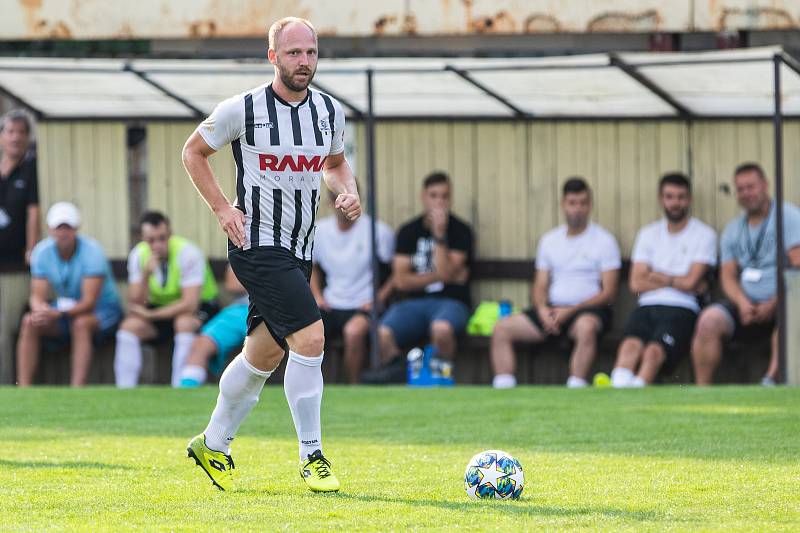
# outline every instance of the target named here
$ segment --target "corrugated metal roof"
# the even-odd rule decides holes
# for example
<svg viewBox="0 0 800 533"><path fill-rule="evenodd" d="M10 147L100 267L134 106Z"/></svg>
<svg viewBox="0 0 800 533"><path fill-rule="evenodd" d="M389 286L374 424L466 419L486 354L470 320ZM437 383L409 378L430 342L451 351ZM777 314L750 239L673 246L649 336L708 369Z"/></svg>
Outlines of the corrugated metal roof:
<svg viewBox="0 0 800 533"><path fill-rule="evenodd" d="M374 107L376 118L429 117L484 117L507 118L515 116L574 118L677 117L771 116L773 109L773 59L777 54L788 59L781 69L784 114L800 116L800 78L792 60L780 47L692 53L630 53L559 57L506 59L401 58L321 60L313 85L341 99L351 117L367 112L367 70L374 73ZM134 61L85 59L0 58L0 88L39 112L42 118L161 118L182 119L209 114L217 102L271 80L273 68L264 61L212 60L138 60Z"/></svg>

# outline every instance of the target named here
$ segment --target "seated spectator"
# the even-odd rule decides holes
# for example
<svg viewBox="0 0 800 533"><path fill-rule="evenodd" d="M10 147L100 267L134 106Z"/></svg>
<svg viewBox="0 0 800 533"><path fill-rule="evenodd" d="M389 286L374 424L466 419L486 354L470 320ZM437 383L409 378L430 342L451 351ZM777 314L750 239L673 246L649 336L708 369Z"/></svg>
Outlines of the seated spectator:
<svg viewBox="0 0 800 533"><path fill-rule="evenodd" d="M564 185L561 206L567 223L546 233L540 240L536 255L536 272L532 293L533 307L518 314L502 318L496 323L491 340L491 360L495 376L493 382L494 388L509 388L516 385L513 342L540 343L549 338L567 337L574 342L570 363L570 372L567 387L584 387L596 354L597 340L611 325L611 306L617 293L621 263L619 247L614 237L600 226L591 222L592 196L590 188L582 178L570 178Z"/></svg>
<svg viewBox="0 0 800 533"><path fill-rule="evenodd" d="M27 115L21 111L11 111L0 118L0 265L23 265L30 262L30 254L40 235L36 156L29 152L31 129L31 124Z"/></svg>
<svg viewBox="0 0 800 533"><path fill-rule="evenodd" d="M135 387L138 383L142 362L141 342L160 342L174 336L171 384L177 387L180 383L180 373L200 327L214 315L218 308L216 301L218 291L214 277L206 258L197 246L182 237L172 235L169 220L160 212L147 212L140 220L141 241L130 253L128 259L128 312L118 331L114 367L117 386L123 388Z"/></svg>
<svg viewBox="0 0 800 533"><path fill-rule="evenodd" d="M344 359L348 382L352 384L358 383L366 358L373 293L371 224L369 215L363 215L355 221L350 221L341 210L335 210L335 215L319 221L315 234L311 288L320 310L325 328L326 339L344 338ZM394 248L394 235L389 226L380 221L376 221L377 254L383 270L389 270ZM379 311L385 306L392 291L392 278L388 275L378 292ZM333 207L337 195L329 192L329 203ZM323 272L325 277L325 289L321 288Z"/></svg>
<svg viewBox="0 0 800 533"><path fill-rule="evenodd" d="M745 212L729 222L721 237L720 280L725 299L706 308L700 315L693 343L692 356L697 385L712 384L714 372L722 357L723 342L732 338L755 339L772 336L771 360L761 384L774 385L779 371L776 322L777 290L776 239L776 207L769 194L769 186L762 168L755 163L744 163L735 170L734 181L738 203ZM784 243L789 266L800 267L800 208L789 203L783 203Z"/></svg>
<svg viewBox="0 0 800 533"><path fill-rule="evenodd" d="M390 307L382 318L379 332L380 352L384 367L364 373L362 381L370 383L405 382L406 364L401 349L430 339L438 356L452 361L456 346L456 336L464 333L470 312L469 279L473 248L473 235L469 226L451 213L451 182L446 173L436 172L425 178L421 195L424 213L401 227L397 235L395 256L393 262L394 287L405 294L406 299Z"/></svg>
<svg viewBox="0 0 800 533"><path fill-rule="evenodd" d="M17 381L20 386L31 385L37 368L42 337L58 344L71 344L72 365L70 382L72 386L83 386L86 382L93 354L93 343L111 337L123 315L109 263L101 247L94 239L78 234L81 214L73 204L59 201L48 210L47 221L50 236L36 245L31 256L31 279L30 310L23 317L17 348ZM49 294L55 294L55 300L49 300Z"/></svg>
<svg viewBox="0 0 800 533"><path fill-rule="evenodd" d="M229 265L225 272L224 289L236 296L233 302L224 308L209 321L203 327L191 346L190 352L181 372L180 387L187 388L197 387L205 383L209 369L213 373L219 375L225 367L227 356L233 350L241 347L247 334L247 317L249 302L249 298L244 288L234 274L232 269Z"/></svg>
<svg viewBox="0 0 800 533"><path fill-rule="evenodd" d="M691 199L691 187L688 178L681 174L667 174L661 180L659 187L659 200L666 217L639 230L633 249L630 288L633 293L639 294L638 306L628 319L611 378L614 387L640 387L653 382L665 361L673 366L688 352L699 307L698 294L707 291L706 273L716 264L716 234L713 229L689 214Z"/></svg>

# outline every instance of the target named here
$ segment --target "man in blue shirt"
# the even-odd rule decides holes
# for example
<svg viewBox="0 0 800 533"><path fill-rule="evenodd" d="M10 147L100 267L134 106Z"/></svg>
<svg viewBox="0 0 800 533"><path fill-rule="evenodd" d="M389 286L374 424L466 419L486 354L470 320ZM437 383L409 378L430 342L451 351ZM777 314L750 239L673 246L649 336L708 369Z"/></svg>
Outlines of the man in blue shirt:
<svg viewBox="0 0 800 533"><path fill-rule="evenodd" d="M51 207L46 216L50 237L38 243L33 250L31 258L31 279L30 311L24 315L17 347L17 381L20 386L30 386L36 371L42 337L72 343L71 386L80 386L85 384L93 353L93 340L110 337L121 319L122 311L109 264L100 245L93 239L76 234L80 223L80 213L72 203L58 202ZM48 299L51 294L55 294L55 300Z"/></svg>
<svg viewBox="0 0 800 533"><path fill-rule="evenodd" d="M770 363L761 384L773 385L777 377L778 365L776 322L777 293L776 234L776 204L769 196L769 186L762 168L756 163L745 163L736 168L734 180L738 202L745 212L731 221L725 228L721 238L720 281L726 299L705 309L699 317L692 345L692 357L697 385L712 384L713 374L721 359L723 341L735 337L750 339L760 336L772 335L772 350ZM783 208L784 245L789 266L800 266L800 208L785 202Z"/></svg>

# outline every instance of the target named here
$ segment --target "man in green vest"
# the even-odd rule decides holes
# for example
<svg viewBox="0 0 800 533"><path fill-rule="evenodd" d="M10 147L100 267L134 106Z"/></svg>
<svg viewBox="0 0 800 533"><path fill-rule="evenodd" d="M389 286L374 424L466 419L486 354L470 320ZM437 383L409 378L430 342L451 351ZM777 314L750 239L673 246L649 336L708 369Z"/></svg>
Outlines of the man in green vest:
<svg viewBox="0 0 800 533"><path fill-rule="evenodd" d="M169 221L161 212L146 212L140 220L141 242L134 247L128 258L128 312L118 331L114 366L116 383L119 388L135 387L138 383L142 362L141 342L158 342L174 336L174 346L172 366L172 386L180 385L180 374L198 330L217 310L217 286L208 262L200 249L184 238L172 234Z"/></svg>

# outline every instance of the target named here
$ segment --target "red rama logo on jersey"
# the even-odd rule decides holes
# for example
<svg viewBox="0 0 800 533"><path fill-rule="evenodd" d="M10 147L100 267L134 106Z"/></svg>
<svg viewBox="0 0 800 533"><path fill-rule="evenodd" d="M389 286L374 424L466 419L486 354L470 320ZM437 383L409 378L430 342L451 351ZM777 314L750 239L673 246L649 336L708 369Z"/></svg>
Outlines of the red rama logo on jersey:
<svg viewBox="0 0 800 533"><path fill-rule="evenodd" d="M304 155L293 156L291 155L286 155L281 159L274 155L270 154L259 154L260 168L263 172L267 170L281 172L287 169L294 172L311 171L318 172L322 170L326 157L322 157L318 155L309 158Z"/></svg>

